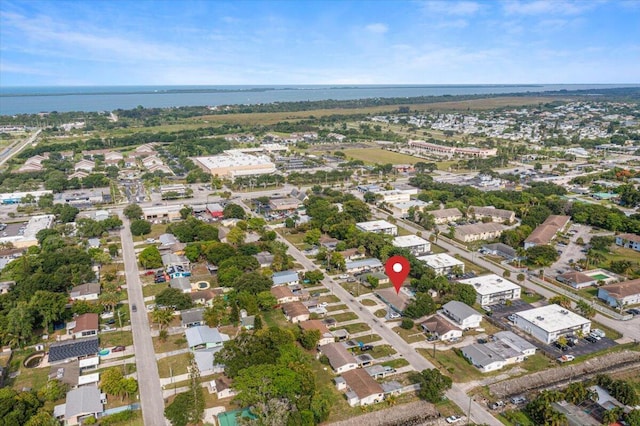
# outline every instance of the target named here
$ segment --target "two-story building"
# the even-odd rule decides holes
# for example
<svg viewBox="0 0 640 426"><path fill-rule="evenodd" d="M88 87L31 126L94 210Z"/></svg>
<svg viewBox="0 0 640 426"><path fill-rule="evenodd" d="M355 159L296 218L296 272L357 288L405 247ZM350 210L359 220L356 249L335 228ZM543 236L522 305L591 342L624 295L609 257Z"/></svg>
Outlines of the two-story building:
<svg viewBox="0 0 640 426"><path fill-rule="evenodd" d="M516 300L520 298L521 294L521 287L512 282L507 279L494 274L490 274L482 276L460 280L459 282L473 286L476 292L476 302L482 306L486 306L498 303L502 303L507 300Z"/></svg>

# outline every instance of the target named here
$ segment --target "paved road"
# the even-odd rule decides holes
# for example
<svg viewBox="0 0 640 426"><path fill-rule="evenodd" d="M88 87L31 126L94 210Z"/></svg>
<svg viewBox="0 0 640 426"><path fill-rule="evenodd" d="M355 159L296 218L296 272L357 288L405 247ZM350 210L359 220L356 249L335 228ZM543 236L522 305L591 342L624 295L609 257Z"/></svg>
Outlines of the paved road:
<svg viewBox="0 0 640 426"><path fill-rule="evenodd" d="M129 306L137 305L137 312L130 311L136 361L136 365L140 394L140 399L144 424L152 426L160 426L169 424L164 416L164 402L157 365L155 352L153 346L147 314L143 299L142 287L139 277L139 273L128 219L122 216L123 224L121 232L122 251L125 269L125 274L128 290Z"/></svg>
<svg viewBox="0 0 640 426"><path fill-rule="evenodd" d="M341 286L330 277L325 277L322 283L328 288L359 317L361 321L372 326L372 330L379 334L388 343L418 371L435 368L435 366L428 361L411 346L370 312L361 305ZM486 408L475 402L470 400L460 385L454 384L452 388L447 392L447 396L467 414L469 407L471 401L471 420L477 423L499 426L503 425L489 413ZM289 247L288 253L307 270L313 270L318 269L314 263L300 252L296 247L278 234L278 238Z"/></svg>
<svg viewBox="0 0 640 426"><path fill-rule="evenodd" d="M26 147L34 142L37 138L40 133L41 133L42 129L38 129L37 131L23 141L17 144L8 151L3 157L0 161L0 167L9 160L16 155Z"/></svg>

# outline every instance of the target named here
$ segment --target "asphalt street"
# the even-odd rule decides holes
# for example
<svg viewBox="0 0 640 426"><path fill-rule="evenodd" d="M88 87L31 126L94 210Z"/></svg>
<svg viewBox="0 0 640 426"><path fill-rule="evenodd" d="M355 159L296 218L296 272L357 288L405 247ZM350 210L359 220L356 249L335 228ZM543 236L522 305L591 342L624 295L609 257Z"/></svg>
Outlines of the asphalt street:
<svg viewBox="0 0 640 426"><path fill-rule="evenodd" d="M144 425L157 426L167 425L168 423L164 416L164 401L160 384L160 380L150 330L147 314L143 298L142 287L139 277L139 272L128 219L122 216L123 224L121 231L122 254L124 262L126 280L128 288L128 296L136 362L137 375ZM137 313L131 310L133 305L137 305Z"/></svg>

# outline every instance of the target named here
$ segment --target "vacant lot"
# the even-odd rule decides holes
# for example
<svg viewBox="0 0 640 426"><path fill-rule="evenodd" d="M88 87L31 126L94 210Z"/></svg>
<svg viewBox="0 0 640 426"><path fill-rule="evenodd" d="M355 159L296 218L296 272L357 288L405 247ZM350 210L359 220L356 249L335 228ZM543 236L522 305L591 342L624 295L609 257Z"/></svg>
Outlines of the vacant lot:
<svg viewBox="0 0 640 426"><path fill-rule="evenodd" d="M361 149L347 149L343 151L347 156L348 158L352 158L357 160L361 160L367 163L372 163L385 164L389 163L394 164L414 164L420 161L425 161L418 158L385 150L378 148L363 148Z"/></svg>

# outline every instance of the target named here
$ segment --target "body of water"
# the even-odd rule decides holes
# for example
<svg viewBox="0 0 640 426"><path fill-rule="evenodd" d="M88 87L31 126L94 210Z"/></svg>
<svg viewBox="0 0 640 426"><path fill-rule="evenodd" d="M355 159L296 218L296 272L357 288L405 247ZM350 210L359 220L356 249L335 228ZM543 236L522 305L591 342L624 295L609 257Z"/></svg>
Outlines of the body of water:
<svg viewBox="0 0 640 426"><path fill-rule="evenodd" d="M116 86L72 87L0 87L0 115L26 114L56 111L60 112L77 111L111 111L117 109L132 109L140 105L144 107L206 106L284 102L380 98L456 95L472 95L538 92L570 90L603 89L625 87L634 87L638 85L375 85L353 86L302 85L298 86Z"/></svg>

